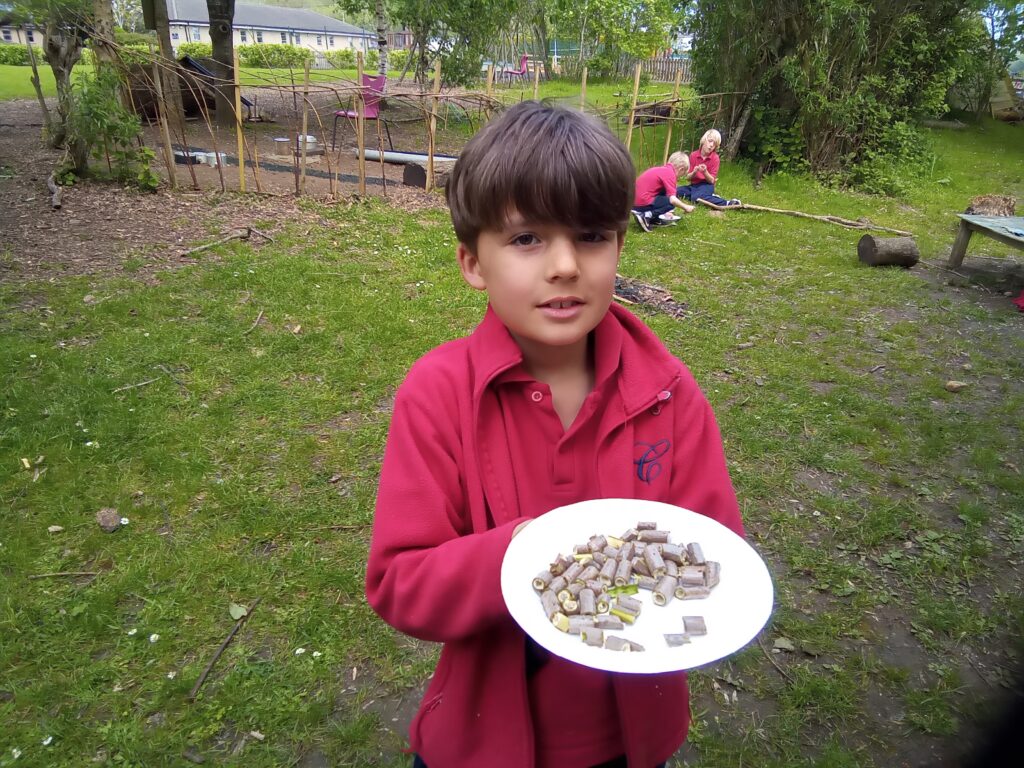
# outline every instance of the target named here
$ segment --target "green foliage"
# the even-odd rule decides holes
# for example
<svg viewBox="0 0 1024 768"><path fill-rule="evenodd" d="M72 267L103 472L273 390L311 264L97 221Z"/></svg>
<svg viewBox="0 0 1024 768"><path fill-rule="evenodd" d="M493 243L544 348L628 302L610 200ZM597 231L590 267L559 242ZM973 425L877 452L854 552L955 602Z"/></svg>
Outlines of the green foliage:
<svg viewBox="0 0 1024 768"><path fill-rule="evenodd" d="M13 45L0 45L0 65L17 66L30 66L30 62L28 49L24 46L11 44ZM42 50L34 46L34 50L37 66L45 64Z"/></svg>
<svg viewBox="0 0 1024 768"><path fill-rule="evenodd" d="M410 52L406 49L388 50L388 63L389 69L396 70L400 70L404 68L409 58Z"/></svg>
<svg viewBox="0 0 1024 768"><path fill-rule="evenodd" d="M179 55L187 55L196 58L212 58L212 44L200 42L189 42L180 44L177 49Z"/></svg>
<svg viewBox="0 0 1024 768"><path fill-rule="evenodd" d="M138 146L137 139L142 129L138 115L122 106L119 93L121 82L117 73L107 67L80 78L74 87L74 108L71 116L70 128L75 138L83 141L94 159L101 162L101 167L106 167L110 177L118 181L132 184L143 190L154 192L159 183L159 177L150 167L155 155L150 149Z"/></svg>
<svg viewBox="0 0 1024 768"><path fill-rule="evenodd" d="M126 65L143 64L151 64L153 59L150 50L150 42L138 43L119 44L114 49L122 64ZM82 52L81 63L91 66L95 65L95 53L87 46Z"/></svg>
<svg viewBox="0 0 1024 768"><path fill-rule="evenodd" d="M376 49L371 49L364 54L364 68L368 70L377 68L379 65L379 51Z"/></svg>
<svg viewBox="0 0 1024 768"><path fill-rule="evenodd" d="M335 68L344 69L354 68L356 66L355 57L355 52L350 49L340 49L342 50L328 51L324 53L325 57Z"/></svg>
<svg viewBox="0 0 1024 768"><path fill-rule="evenodd" d="M314 57L313 50L293 45L281 44L258 43L249 45L241 45L236 48L240 64L247 67L278 68L302 68L306 61L312 61Z"/></svg>
<svg viewBox="0 0 1024 768"><path fill-rule="evenodd" d="M580 56L587 61L588 75L603 63L594 62L593 52L603 50L614 59L621 53L640 58L646 58L668 45L670 33L681 24L684 5L670 0L553 0L551 8L552 19L559 35L581 42Z"/></svg>

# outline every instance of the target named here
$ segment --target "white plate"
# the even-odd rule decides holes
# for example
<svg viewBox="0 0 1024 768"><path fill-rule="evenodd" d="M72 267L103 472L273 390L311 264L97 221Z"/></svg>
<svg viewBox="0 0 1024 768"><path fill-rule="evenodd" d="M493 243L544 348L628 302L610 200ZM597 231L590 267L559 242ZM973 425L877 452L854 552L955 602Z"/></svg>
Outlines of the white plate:
<svg viewBox="0 0 1024 768"><path fill-rule="evenodd" d="M737 651L755 637L767 621L773 608L773 585L764 561L744 539L710 518L682 508L658 502L628 499L597 499L557 508L532 521L513 539L504 556L501 573L501 590L512 617L537 643L558 656L589 667L615 672L654 673L690 669L716 661ZM651 593L642 589L636 596L645 604L635 625L612 633L643 644L645 652L619 652L585 645L578 635L570 635L557 630L545 616L538 593L531 587L534 576L546 569L558 554L571 554L574 545L586 542L594 534L618 536L640 521L655 521L659 529L671 531L671 543L699 542L706 558L721 563L720 582L705 600L673 600L665 607L654 606ZM683 615L704 616L709 632L680 647L667 647L663 634L683 632Z"/></svg>

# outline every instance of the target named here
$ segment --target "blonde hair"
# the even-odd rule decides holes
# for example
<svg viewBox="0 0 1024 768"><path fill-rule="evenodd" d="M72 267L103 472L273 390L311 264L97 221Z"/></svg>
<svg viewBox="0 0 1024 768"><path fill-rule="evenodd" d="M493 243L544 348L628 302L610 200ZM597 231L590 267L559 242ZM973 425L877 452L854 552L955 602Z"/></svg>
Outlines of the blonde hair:
<svg viewBox="0 0 1024 768"><path fill-rule="evenodd" d="M705 140L709 138L714 141L716 150L721 145L722 139L720 132L715 129L710 129L704 133L701 139L701 144L703 144Z"/></svg>
<svg viewBox="0 0 1024 768"><path fill-rule="evenodd" d="M687 154L683 152L674 152L668 157L668 162L678 171L688 172L690 167L689 159Z"/></svg>

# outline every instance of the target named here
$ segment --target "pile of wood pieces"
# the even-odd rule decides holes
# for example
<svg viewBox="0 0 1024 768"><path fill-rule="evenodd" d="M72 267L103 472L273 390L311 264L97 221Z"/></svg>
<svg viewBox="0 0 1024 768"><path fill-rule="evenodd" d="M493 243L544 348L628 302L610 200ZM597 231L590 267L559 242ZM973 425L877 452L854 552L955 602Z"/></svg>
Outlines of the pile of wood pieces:
<svg viewBox="0 0 1024 768"><path fill-rule="evenodd" d="M674 300L671 294L666 289L616 274L614 298L625 305L644 305L678 319L686 317L689 312L689 307L685 302L681 303Z"/></svg>

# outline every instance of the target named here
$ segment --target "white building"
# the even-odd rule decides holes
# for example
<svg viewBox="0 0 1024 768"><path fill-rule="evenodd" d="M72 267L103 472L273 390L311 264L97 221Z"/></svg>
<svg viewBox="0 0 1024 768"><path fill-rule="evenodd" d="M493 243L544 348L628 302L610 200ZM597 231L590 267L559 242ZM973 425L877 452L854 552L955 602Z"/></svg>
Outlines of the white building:
<svg viewBox="0 0 1024 768"><path fill-rule="evenodd" d="M345 49L368 51L376 47L375 33L309 10L258 5L236 4L233 28L234 46L259 43L289 44L324 52ZM196 42L210 43L208 11L205 0L166 0L172 44L176 51L181 43Z"/></svg>

